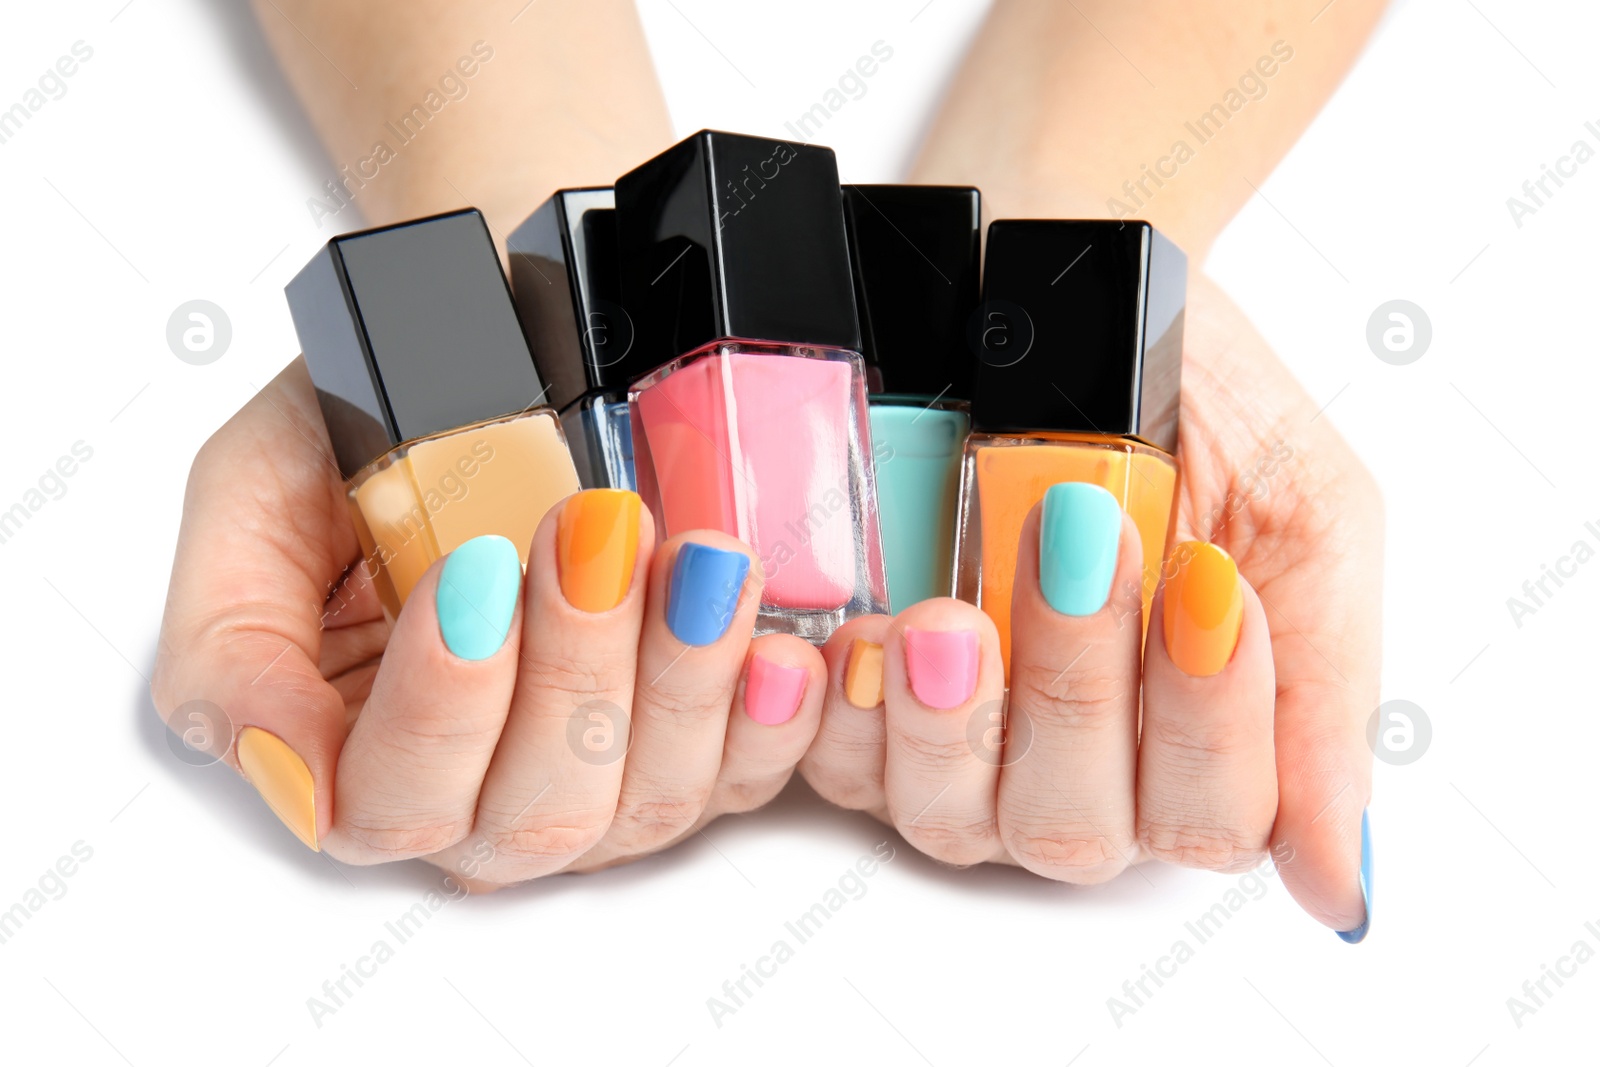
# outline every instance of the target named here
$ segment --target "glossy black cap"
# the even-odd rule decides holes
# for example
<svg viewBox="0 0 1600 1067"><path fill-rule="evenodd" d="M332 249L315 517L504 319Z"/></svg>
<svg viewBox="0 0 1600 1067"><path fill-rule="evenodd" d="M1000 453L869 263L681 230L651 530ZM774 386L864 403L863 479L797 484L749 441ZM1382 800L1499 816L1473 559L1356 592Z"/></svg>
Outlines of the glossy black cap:
<svg viewBox="0 0 1600 1067"><path fill-rule="evenodd" d="M470 209L333 238L285 288L291 312L342 473L348 478L396 444L544 404L545 389L531 359L490 234L479 211Z"/></svg>
<svg viewBox="0 0 1600 1067"><path fill-rule="evenodd" d="M969 339L981 357L972 412L974 429L992 433L1046 431L1134 436L1169 452L1176 448L1187 260L1179 248L1146 222L999 220L989 226L981 312L969 329Z"/></svg>
<svg viewBox="0 0 1600 1067"><path fill-rule="evenodd" d="M725 338L861 349L836 161L830 148L703 130L618 179L615 186L623 303L637 330L636 348L647 370L712 341Z"/></svg>
<svg viewBox="0 0 1600 1067"><path fill-rule="evenodd" d="M896 185L846 185L843 190L852 265L870 392L970 399L976 360L966 341L967 326L979 300L980 191L972 187Z"/></svg>
<svg viewBox="0 0 1600 1067"><path fill-rule="evenodd" d="M507 242L513 293L519 318L532 347L534 363L550 389L546 402L559 409L591 392L613 390L627 385L631 377L629 361L634 342L632 320L621 307L613 190L607 187L559 190L510 235Z"/></svg>

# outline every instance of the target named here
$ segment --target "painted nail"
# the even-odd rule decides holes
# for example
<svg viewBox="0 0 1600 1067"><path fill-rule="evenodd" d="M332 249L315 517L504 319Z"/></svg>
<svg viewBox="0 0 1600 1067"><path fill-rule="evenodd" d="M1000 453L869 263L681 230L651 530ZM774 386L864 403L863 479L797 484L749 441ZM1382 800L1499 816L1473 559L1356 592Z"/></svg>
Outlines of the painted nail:
<svg viewBox="0 0 1600 1067"><path fill-rule="evenodd" d="M1205 542L1184 542L1175 549L1172 557L1178 564L1165 589L1163 633L1169 658L1186 674L1201 677L1215 675L1226 667L1237 645L1243 614L1243 597L1236 564L1223 549Z"/></svg>
<svg viewBox="0 0 1600 1067"><path fill-rule="evenodd" d="M844 676L844 691L846 699L852 706L862 709L874 708L883 703L883 645L858 638L852 642Z"/></svg>
<svg viewBox="0 0 1600 1067"><path fill-rule="evenodd" d="M236 743L239 762L245 776L283 823L312 851L320 851L318 840L314 780L305 762L280 738L262 728L247 726L240 733Z"/></svg>
<svg viewBox="0 0 1600 1067"><path fill-rule="evenodd" d="M745 708L749 717L758 723L776 725L789 721L797 712L811 674L806 668L783 666L757 656L751 660L746 681Z"/></svg>
<svg viewBox="0 0 1600 1067"><path fill-rule="evenodd" d="M1372 846L1369 825L1368 812L1364 810L1362 820L1360 876L1360 884L1364 906L1364 917L1360 925L1349 931L1339 931L1338 936L1347 943L1354 944L1361 942L1367 934L1370 928L1372 909L1373 865Z"/></svg>
<svg viewBox="0 0 1600 1067"><path fill-rule="evenodd" d="M448 649L459 658L474 661L489 658L504 644L513 616L523 577L517 549L508 539L495 535L484 535L467 540L449 554L440 576L436 598L436 608L440 632Z"/></svg>
<svg viewBox="0 0 1600 1067"><path fill-rule="evenodd" d="M929 707L942 710L957 707L971 698L977 686L979 652L977 634L971 631L928 631L907 628L904 633L906 646L906 663L911 689L918 700Z"/></svg>
<svg viewBox="0 0 1600 1067"><path fill-rule="evenodd" d="M567 602L583 612L600 613L616 607L628 593L635 567L640 522L641 500L637 494L626 490L590 489L571 496L563 507L558 522L557 547L559 582Z"/></svg>
<svg viewBox="0 0 1600 1067"><path fill-rule="evenodd" d="M1042 595L1055 611L1068 616L1088 616L1096 613L1105 605L1115 575L1122 527L1122 510L1114 496L1101 486L1082 482L1066 482L1050 486L1044 497L1040 527L1039 578Z"/></svg>
<svg viewBox="0 0 1600 1067"><path fill-rule="evenodd" d="M731 623L749 567L749 557L743 553L690 542L682 545L677 554L669 590L666 618L669 629L680 641L693 646L709 645L721 638Z"/></svg>

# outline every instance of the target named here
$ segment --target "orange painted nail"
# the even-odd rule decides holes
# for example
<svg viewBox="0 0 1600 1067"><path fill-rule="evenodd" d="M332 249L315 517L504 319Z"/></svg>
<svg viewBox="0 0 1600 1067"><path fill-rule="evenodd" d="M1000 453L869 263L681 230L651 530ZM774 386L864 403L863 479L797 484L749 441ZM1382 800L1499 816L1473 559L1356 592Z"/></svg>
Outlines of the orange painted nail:
<svg viewBox="0 0 1600 1067"><path fill-rule="evenodd" d="M244 727L237 740L237 756L245 776L279 818L302 842L315 851L319 850L315 804L314 779L304 760L276 735L256 727Z"/></svg>
<svg viewBox="0 0 1600 1067"><path fill-rule="evenodd" d="M642 502L637 494L626 490L594 489L577 493L566 502L559 518L557 539L559 581L564 596L572 606L592 614L616 608L628 592L634 574Z"/></svg>
<svg viewBox="0 0 1600 1067"><path fill-rule="evenodd" d="M1230 555L1215 545L1198 541L1182 543L1174 549L1175 572L1166 585L1163 612L1163 632L1169 658L1186 674L1203 677L1217 674L1226 667L1236 647L1242 623L1243 597L1237 567Z"/></svg>
<svg viewBox="0 0 1600 1067"><path fill-rule="evenodd" d="M866 640L858 639L852 642L845 673L844 690L847 701L853 706L863 709L869 709L877 706L883 702L883 646Z"/></svg>

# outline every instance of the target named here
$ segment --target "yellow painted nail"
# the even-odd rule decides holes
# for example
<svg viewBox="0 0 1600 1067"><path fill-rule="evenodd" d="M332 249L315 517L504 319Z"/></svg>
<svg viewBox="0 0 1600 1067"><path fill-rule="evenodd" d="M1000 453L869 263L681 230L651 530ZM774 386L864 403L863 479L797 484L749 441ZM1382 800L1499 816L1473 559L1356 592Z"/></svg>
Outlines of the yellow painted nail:
<svg viewBox="0 0 1600 1067"><path fill-rule="evenodd" d="M1168 655L1179 669L1192 676L1212 676L1223 670L1231 659L1240 635L1243 611L1242 588L1235 562L1223 549L1205 542L1187 542L1175 548L1172 558L1178 562L1174 575L1167 581L1163 611L1163 630Z"/></svg>
<svg viewBox="0 0 1600 1067"><path fill-rule="evenodd" d="M256 727L244 727L237 741L238 758L245 776L284 824L312 850L319 851L315 805L315 784L311 773L304 760L276 735Z"/></svg>
<svg viewBox="0 0 1600 1067"><path fill-rule="evenodd" d="M858 639L852 642L845 674L844 689L847 702L858 708L867 709L875 707L883 702L883 646L869 641Z"/></svg>

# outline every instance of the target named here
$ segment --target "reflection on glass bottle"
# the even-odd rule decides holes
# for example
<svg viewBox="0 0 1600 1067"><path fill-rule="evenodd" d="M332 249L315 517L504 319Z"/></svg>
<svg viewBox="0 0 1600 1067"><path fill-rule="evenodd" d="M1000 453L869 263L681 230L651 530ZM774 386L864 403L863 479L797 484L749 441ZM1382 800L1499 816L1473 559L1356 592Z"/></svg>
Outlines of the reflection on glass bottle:
<svg viewBox="0 0 1600 1067"><path fill-rule="evenodd" d="M952 595L956 504L975 360L966 338L967 323L978 302L980 201L978 190L969 187L858 185L843 187L857 300L863 333L877 489L890 607L895 612L924 599Z"/></svg>
<svg viewBox="0 0 1600 1067"><path fill-rule="evenodd" d="M516 544L524 562L537 526L551 506L579 488L555 411L539 403L544 391L511 306L509 291L481 214L469 210L333 238L288 285L286 294L341 472L348 479L350 508L367 569L391 621L430 564L473 536L498 533Z"/></svg>
<svg viewBox="0 0 1600 1067"><path fill-rule="evenodd" d="M703 131L617 180L616 197L623 300L638 330L637 343L655 369L638 379L631 390L637 480L664 536L695 528L719 529L750 544L761 560L764 580L758 632L791 632L821 642L845 619L887 608L870 452L864 377L836 162L827 148Z"/></svg>
<svg viewBox="0 0 1600 1067"><path fill-rule="evenodd" d="M560 413L582 484L588 488L635 489L633 446L626 391L629 380L645 369L635 351L633 322L620 303L613 191L609 188L560 189L511 234L507 244L517 311L533 349L535 362L550 391L545 401Z"/></svg>
<svg viewBox="0 0 1600 1067"><path fill-rule="evenodd" d="M958 535L958 596L982 606L996 623L1009 664L1011 598L1020 534L1027 514L1051 485L1066 481L1093 482L1112 492L1135 522L1142 542L1143 573L1137 601L1146 620L1169 542L1177 489L1176 447L1186 276L1185 254L1147 223L1131 221L997 221L990 226L981 317L975 330L982 352L973 407L974 430L965 450Z"/></svg>

